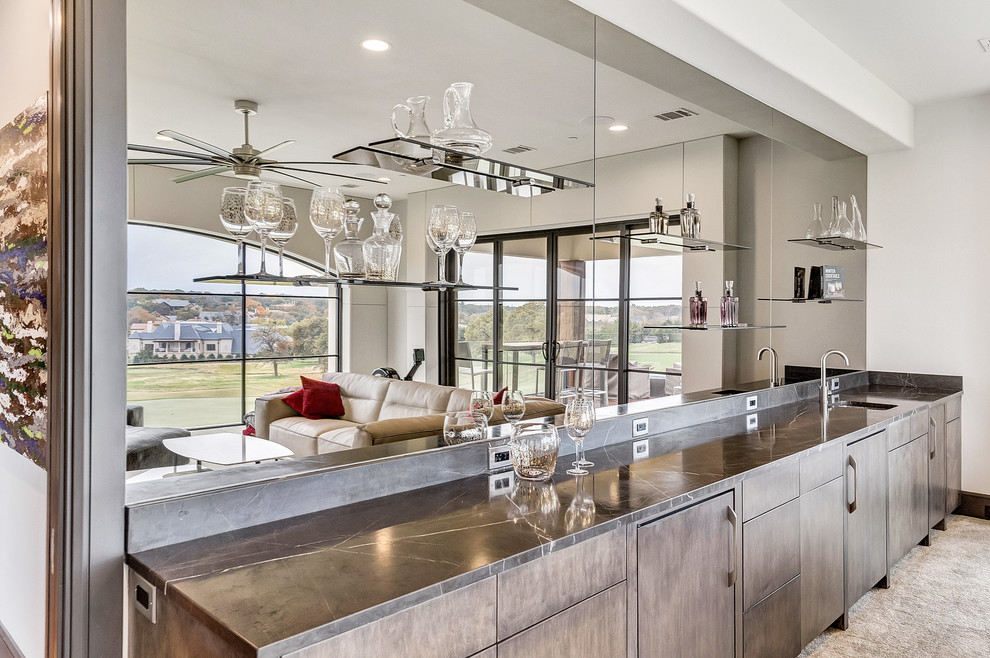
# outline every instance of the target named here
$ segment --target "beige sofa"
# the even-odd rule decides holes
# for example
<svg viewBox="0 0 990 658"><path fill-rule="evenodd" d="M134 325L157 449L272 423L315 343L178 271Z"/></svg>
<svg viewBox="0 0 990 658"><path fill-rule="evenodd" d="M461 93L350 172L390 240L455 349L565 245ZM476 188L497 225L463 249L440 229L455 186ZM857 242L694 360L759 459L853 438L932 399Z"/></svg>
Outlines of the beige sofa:
<svg viewBox="0 0 990 658"><path fill-rule="evenodd" d="M337 384L340 388L345 414L340 418L310 420L299 415L281 400L293 391L286 391L259 397L255 409L255 432L258 437L270 439L291 449L298 457L441 434L445 412L466 410L469 406L471 391L426 383L395 380L355 373L325 373L322 380ZM551 416L563 413L564 407L554 401L542 398L528 398L524 419ZM491 424L505 422L497 407Z"/></svg>

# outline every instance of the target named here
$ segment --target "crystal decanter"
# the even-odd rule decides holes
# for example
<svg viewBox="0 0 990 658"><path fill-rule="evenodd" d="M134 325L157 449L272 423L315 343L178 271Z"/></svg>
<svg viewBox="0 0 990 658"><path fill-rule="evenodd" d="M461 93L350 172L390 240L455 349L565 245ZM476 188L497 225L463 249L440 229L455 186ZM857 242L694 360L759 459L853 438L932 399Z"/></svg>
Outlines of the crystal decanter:
<svg viewBox="0 0 990 658"><path fill-rule="evenodd" d="M352 199L347 201L342 205L345 212L344 224L345 238L333 248L338 277L343 278L361 278L365 276L365 267L363 253L363 243L357 236L363 220L358 215L360 207L358 202Z"/></svg>
<svg viewBox="0 0 990 658"><path fill-rule="evenodd" d="M402 244L389 233L395 215L388 211L392 204L390 196L384 193L380 193L373 199L377 211L371 214L375 225L373 235L363 242L363 253L365 277L370 280L396 281Z"/></svg>

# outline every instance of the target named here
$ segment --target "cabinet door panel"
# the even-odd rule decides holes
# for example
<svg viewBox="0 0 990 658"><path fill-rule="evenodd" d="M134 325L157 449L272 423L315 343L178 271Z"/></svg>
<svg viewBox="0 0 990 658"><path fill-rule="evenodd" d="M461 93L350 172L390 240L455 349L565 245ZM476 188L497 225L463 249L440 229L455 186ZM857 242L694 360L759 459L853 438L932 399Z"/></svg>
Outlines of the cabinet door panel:
<svg viewBox="0 0 990 658"><path fill-rule="evenodd" d="M735 528L729 520L729 510L733 509L734 495L729 492L640 527L637 534L638 628L638 655L642 658L688 656L704 656L708 658L731 658L734 654L735 624L735 585L730 583L729 573L735 571Z"/></svg>
<svg viewBox="0 0 990 658"><path fill-rule="evenodd" d="M802 646L806 645L843 614L843 553L844 549L843 524L845 513L843 479L840 477L805 494L800 498L801 510L801 624Z"/></svg>
<svg viewBox="0 0 990 658"><path fill-rule="evenodd" d="M946 486L946 513L952 513L961 504L961 472L962 468L961 449L962 438L961 433L961 416L946 423L946 471L947 475Z"/></svg>
<svg viewBox="0 0 990 658"><path fill-rule="evenodd" d="M797 576L792 580L744 614L744 658L791 658L801 652L800 618L801 590L800 583L801 577Z"/></svg>
<svg viewBox="0 0 990 658"><path fill-rule="evenodd" d="M899 561L928 534L928 467L927 438L922 436L890 452L888 461L889 469L888 565L892 566Z"/></svg>
<svg viewBox="0 0 990 658"><path fill-rule="evenodd" d="M747 610L800 573L800 503L796 499L743 524L743 609Z"/></svg>
<svg viewBox="0 0 990 658"><path fill-rule="evenodd" d="M930 489L929 504L929 527L935 527L945 518L946 500L946 456L945 433L945 405L936 405L931 408L929 432L929 485Z"/></svg>
<svg viewBox="0 0 990 658"><path fill-rule="evenodd" d="M887 441L886 434L882 432L847 446L846 493L846 507L847 539L846 562L847 574L846 605L850 606L884 577L887 571L886 556L887 539L886 535L887 513Z"/></svg>

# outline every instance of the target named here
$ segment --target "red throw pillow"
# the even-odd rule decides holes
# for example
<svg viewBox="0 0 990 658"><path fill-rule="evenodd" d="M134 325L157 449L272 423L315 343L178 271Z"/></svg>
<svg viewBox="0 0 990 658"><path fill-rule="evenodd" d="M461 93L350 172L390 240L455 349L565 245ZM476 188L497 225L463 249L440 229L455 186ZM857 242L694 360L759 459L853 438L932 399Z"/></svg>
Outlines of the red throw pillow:
<svg viewBox="0 0 990 658"><path fill-rule="evenodd" d="M493 403L497 405L502 404L502 399L507 390L507 387L504 388L497 392L493 397Z"/></svg>
<svg viewBox="0 0 990 658"><path fill-rule="evenodd" d="M309 418L314 417L339 417L344 415L345 411L342 400L339 385L307 378L301 377L303 395L303 415Z"/></svg>
<svg viewBox="0 0 990 658"><path fill-rule="evenodd" d="M282 398L283 402L299 414L309 419L317 419L322 418L319 416L311 416L306 414L304 410L305 409L304 402L305 393L304 389L301 388L296 391Z"/></svg>

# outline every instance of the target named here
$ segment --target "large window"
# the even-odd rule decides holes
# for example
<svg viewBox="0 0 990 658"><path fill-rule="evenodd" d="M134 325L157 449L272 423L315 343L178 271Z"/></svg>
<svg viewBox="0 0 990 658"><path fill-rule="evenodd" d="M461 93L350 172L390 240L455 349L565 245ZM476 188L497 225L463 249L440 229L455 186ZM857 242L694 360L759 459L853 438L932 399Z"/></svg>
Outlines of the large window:
<svg viewBox="0 0 990 658"><path fill-rule="evenodd" d="M484 237L465 259L466 280L515 287L515 291L462 291L457 294L456 326L447 327L448 344L454 357L450 380L465 388L496 390L504 386L528 393L563 398L580 387L592 393L599 404L613 404L680 393L681 330L648 327L681 325L682 256L634 246L621 238L637 225L600 226L594 236L615 238L613 242L593 239L589 229L569 229Z"/></svg>
<svg viewBox="0 0 990 658"><path fill-rule="evenodd" d="M235 272L237 260L236 243L217 237L182 229L135 223L128 227L127 362L127 403L143 405L146 426L172 426L190 429L239 425L257 396L299 383L299 375L317 378L329 369L338 369L340 296L336 288L302 288L234 284L194 283L193 278ZM285 270L287 275L317 274L321 271L286 255ZM246 271L257 271L260 263L259 249L246 246ZM273 253L268 253L269 268L275 265Z"/></svg>

